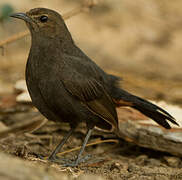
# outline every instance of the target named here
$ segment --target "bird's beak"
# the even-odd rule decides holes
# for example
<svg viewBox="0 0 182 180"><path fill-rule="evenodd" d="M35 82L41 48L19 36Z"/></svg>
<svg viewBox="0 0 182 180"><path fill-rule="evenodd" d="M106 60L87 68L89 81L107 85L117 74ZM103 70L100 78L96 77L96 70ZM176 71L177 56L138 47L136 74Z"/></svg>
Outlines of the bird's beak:
<svg viewBox="0 0 182 180"><path fill-rule="evenodd" d="M28 23L32 22L31 18L24 13L16 13L9 16L11 17L21 19L25 21L26 22L30 22Z"/></svg>

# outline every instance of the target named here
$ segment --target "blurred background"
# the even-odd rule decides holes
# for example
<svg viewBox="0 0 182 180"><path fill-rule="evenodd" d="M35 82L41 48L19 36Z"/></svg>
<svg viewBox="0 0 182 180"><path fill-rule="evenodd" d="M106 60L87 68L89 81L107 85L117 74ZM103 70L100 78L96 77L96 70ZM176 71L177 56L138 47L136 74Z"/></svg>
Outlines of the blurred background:
<svg viewBox="0 0 182 180"><path fill-rule="evenodd" d="M77 45L93 60L108 72L123 77L123 87L133 93L149 99L158 100L164 100L171 103L182 105L182 53L182 1L150 0L98 0L98 4L90 11L72 17L65 21ZM14 34L27 30L26 25L22 21L11 18L7 18L9 14L15 12L25 12L32 8L39 7L44 7L53 9L63 14L79 6L85 0L25 0L0 0L0 40L4 40ZM30 46L30 36L25 37L0 48L0 95L6 93L12 92L15 82L20 79L24 79L24 73L26 61Z"/></svg>

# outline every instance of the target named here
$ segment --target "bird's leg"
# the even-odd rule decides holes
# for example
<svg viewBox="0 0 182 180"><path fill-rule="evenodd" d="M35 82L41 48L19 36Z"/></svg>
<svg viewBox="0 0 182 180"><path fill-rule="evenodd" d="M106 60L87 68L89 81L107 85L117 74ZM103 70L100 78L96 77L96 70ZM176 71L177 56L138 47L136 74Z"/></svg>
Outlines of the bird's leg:
<svg viewBox="0 0 182 180"><path fill-rule="evenodd" d="M81 156L89 139L91 135L93 128L92 129L88 129L87 133L81 148L79 153L75 161L71 163L64 164L64 166L69 166L73 167L77 166L81 161L82 163L82 159Z"/></svg>
<svg viewBox="0 0 182 180"><path fill-rule="evenodd" d="M53 162L57 160L58 159L56 155L56 154L60 152L61 149L66 142L72 134L75 129L75 127L71 127L71 128L67 134L66 134L58 145L55 149L51 154L48 159L49 161L53 161Z"/></svg>

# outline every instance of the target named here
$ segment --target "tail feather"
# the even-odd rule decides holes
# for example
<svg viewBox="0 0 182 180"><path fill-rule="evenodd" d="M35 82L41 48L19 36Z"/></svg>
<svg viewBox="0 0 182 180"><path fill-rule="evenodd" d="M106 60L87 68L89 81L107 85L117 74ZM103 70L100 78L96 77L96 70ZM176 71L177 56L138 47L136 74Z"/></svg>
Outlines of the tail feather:
<svg viewBox="0 0 182 180"><path fill-rule="evenodd" d="M166 115L172 118L172 119L176 119L168 113L168 112L156 105L151 103L150 102L143 99L139 97L137 97L139 100L144 102L144 103L148 102L146 103L151 105L156 109L158 110L156 111L160 111ZM175 121L175 123L176 123L176 122Z"/></svg>
<svg viewBox="0 0 182 180"><path fill-rule="evenodd" d="M174 117L169 114L168 112L154 104L150 102L139 97L133 95L121 89L120 90L120 96L119 98L128 102L132 103L132 107L136 109L148 117L152 119L160 125L167 129L170 129L171 127L167 121L167 120L174 124L179 126L177 122L176 122Z"/></svg>
<svg viewBox="0 0 182 180"><path fill-rule="evenodd" d="M170 129L171 127L167 121L165 120L168 120L174 124L178 125L172 118L165 115L157 111L157 108L156 111L150 109L144 108L140 106L137 105L133 107L138 110L145 115L149 117L159 124L160 125L166 128L166 129Z"/></svg>

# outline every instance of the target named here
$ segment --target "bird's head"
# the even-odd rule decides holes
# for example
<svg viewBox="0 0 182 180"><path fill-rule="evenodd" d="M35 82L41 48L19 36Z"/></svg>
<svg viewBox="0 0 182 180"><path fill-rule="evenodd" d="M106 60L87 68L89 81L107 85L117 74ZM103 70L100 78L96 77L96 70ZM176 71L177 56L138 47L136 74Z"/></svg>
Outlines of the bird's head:
<svg viewBox="0 0 182 180"><path fill-rule="evenodd" d="M11 17L12 17L24 20L26 23L32 35L37 34L37 32L39 36L53 37L62 36L62 37L66 36L70 36L69 31L68 31L63 19L59 13L50 9L44 8L35 8L25 13L16 13L11 15Z"/></svg>

